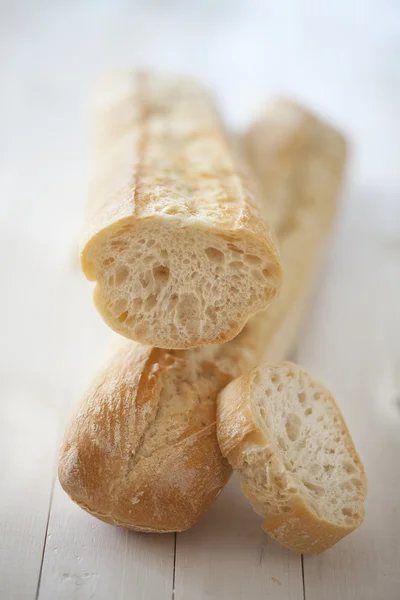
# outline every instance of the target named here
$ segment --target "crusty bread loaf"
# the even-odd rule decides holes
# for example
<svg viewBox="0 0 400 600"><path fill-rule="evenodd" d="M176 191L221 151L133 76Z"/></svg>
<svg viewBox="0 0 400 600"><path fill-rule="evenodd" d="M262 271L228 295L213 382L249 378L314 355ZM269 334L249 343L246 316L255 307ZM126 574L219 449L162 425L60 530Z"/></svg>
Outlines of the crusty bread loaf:
<svg viewBox="0 0 400 600"><path fill-rule="evenodd" d="M246 149L258 177L262 183L270 217L278 236L284 276L279 298L266 312L267 319L260 317L253 333L260 341L264 361L277 361L290 356L297 342L322 258L326 239L332 226L347 156L347 144L343 136L336 130L299 105L285 99L267 101L260 116L245 137ZM258 157L264 157L264 162Z"/></svg>
<svg viewBox="0 0 400 600"><path fill-rule="evenodd" d="M122 346L96 378L70 421L64 438L59 467L59 479L65 490L88 512L109 523L141 531L167 532L186 529L196 522L223 488L231 472L228 463L221 456L216 439L215 422L216 393L230 380L225 374L204 361L196 360L197 349L183 353L161 350L124 340Z"/></svg>
<svg viewBox="0 0 400 600"><path fill-rule="evenodd" d="M324 188L332 186L333 194L337 196L338 173L342 172L345 155L345 141L338 131L327 124L323 124L312 112L287 99L279 98L271 98L262 108L246 134L244 140L246 154L262 185L264 196L270 197L270 190L280 190L280 194L274 193L268 203L268 218L277 233L284 234L289 229L297 228L301 234L303 221L298 228L299 209L302 213L311 213L313 206L320 212L319 225L323 236L330 225L337 203L326 200ZM308 199L299 204L296 192L297 188ZM300 180L308 179L308 186L302 186ZM330 169L323 168L325 160ZM297 162L297 170L292 169ZM273 155L276 160L270 160Z"/></svg>
<svg viewBox="0 0 400 600"><path fill-rule="evenodd" d="M222 391L218 399L217 424L218 439L222 453L240 474L242 487L256 511L264 518L263 529L283 545L299 553L319 553L329 548L360 525L364 516L364 502L367 486L364 470L340 411L330 392L299 366L287 362L257 368L232 382Z"/></svg>
<svg viewBox="0 0 400 600"><path fill-rule="evenodd" d="M282 215L280 245L284 262L285 276L281 295L269 310L254 317L234 340L222 345L210 345L184 351L167 351L126 342L93 383L79 405L66 430L59 463L59 479L66 492L87 511L112 524L145 531L180 531L193 525L222 489L231 470L220 452L216 437L216 397L227 383L255 366L265 356L279 360L292 349L316 267L328 226L327 214L332 215L343 168L345 146L341 136L314 118L302 131L304 150L301 162L295 157L287 176L297 183L289 188L293 198L289 215ZM270 135L276 138L274 127L281 128L280 115L288 105L283 101L271 107L276 119L268 113ZM281 187L288 184L285 177L267 188L266 205L271 206L281 197ZM293 128L285 128L288 146L292 136L298 137L298 125L295 121ZM268 158L279 170L280 154L271 152ZM269 143L267 130L264 137L254 140L262 154L264 140ZM298 106L290 109L298 112L300 121L304 111Z"/></svg>
<svg viewBox="0 0 400 600"><path fill-rule="evenodd" d="M204 90L189 79L124 72L108 78L98 88L94 121L93 175L81 259L82 268L88 279L95 281L94 301L99 312L110 327L127 338L163 348L184 349L208 343L221 343L236 336L251 316L267 307L279 289L281 273L277 250L271 229L264 217L258 188L225 134L214 105Z"/></svg>

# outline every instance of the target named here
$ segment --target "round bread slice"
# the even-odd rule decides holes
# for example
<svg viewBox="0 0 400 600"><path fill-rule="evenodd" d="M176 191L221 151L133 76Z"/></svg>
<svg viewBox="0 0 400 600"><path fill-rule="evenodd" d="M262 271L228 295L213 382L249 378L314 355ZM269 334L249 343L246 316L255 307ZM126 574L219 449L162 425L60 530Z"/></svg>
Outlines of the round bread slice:
<svg viewBox="0 0 400 600"><path fill-rule="evenodd" d="M363 520L367 482L365 472L339 408L329 391L300 367L289 362L259 367L229 384L218 398L217 431L222 454L227 457L232 467L240 472L242 489L257 512L264 518L263 529L283 545L299 553L319 553L329 548L360 525Z"/></svg>

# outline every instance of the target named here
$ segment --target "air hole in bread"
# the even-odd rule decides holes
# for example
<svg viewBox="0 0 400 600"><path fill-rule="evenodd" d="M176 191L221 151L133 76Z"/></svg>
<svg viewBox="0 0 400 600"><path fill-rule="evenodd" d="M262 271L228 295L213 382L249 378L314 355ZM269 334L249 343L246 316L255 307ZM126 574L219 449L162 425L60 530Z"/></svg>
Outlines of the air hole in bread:
<svg viewBox="0 0 400 600"><path fill-rule="evenodd" d="M154 279L159 282L163 285L168 281L169 277L169 272L170 274L169 268L163 265L159 265L154 267L153 267L152 271L153 273Z"/></svg>
<svg viewBox="0 0 400 600"><path fill-rule="evenodd" d="M341 482L340 487L341 489L349 492L353 491L353 486L351 482L347 480L348 481Z"/></svg>
<svg viewBox="0 0 400 600"><path fill-rule="evenodd" d="M184 294L177 305L175 313L177 323L180 325L185 326L187 330L193 329L193 330L197 329L198 325L198 319L200 303L198 298L193 294Z"/></svg>
<svg viewBox="0 0 400 600"><path fill-rule="evenodd" d="M345 461L343 464L343 466L346 472L350 474L354 473L356 470L355 465L348 461Z"/></svg>
<svg viewBox="0 0 400 600"><path fill-rule="evenodd" d="M207 256L210 261L216 263L223 263L225 258L223 252L215 248L211 247L208 248L204 250Z"/></svg>
<svg viewBox="0 0 400 600"><path fill-rule="evenodd" d="M289 439L293 442L297 440L300 434L301 428L301 421L299 417L293 413L287 415L285 426L286 432Z"/></svg>
<svg viewBox="0 0 400 600"><path fill-rule="evenodd" d="M275 475L273 479L276 486L277 487L280 489L285 489L286 487L286 478L285 474L281 473L280 475L279 473Z"/></svg>
<svg viewBox="0 0 400 600"><path fill-rule="evenodd" d="M127 308L127 300L123 298L123 299L118 300L114 305L113 310L114 314L122 315L121 314L121 313L125 312Z"/></svg>
<svg viewBox="0 0 400 600"><path fill-rule="evenodd" d="M282 392L284 388L283 384L281 382L277 387L277 391L280 392Z"/></svg>
<svg viewBox="0 0 400 600"><path fill-rule="evenodd" d="M300 392L298 395L298 399L301 404L305 404L304 403L306 400L306 394L304 392Z"/></svg>
<svg viewBox="0 0 400 600"><path fill-rule="evenodd" d="M128 245L127 242L120 240L113 240L115 241L111 241L111 247L115 248L119 250L123 250L127 248Z"/></svg>
<svg viewBox="0 0 400 600"><path fill-rule="evenodd" d="M344 507L342 510L343 515L350 517L353 517L353 513L351 509L347 507Z"/></svg>
<svg viewBox="0 0 400 600"><path fill-rule="evenodd" d="M103 265L106 266L107 266L113 263L114 262L114 258L112 257L110 257L103 260Z"/></svg>
<svg viewBox="0 0 400 600"><path fill-rule="evenodd" d="M308 407L304 412L305 416L310 416L312 413L313 412L311 407Z"/></svg>
<svg viewBox="0 0 400 600"><path fill-rule="evenodd" d="M292 511L290 510L292 510L290 506L285 505L283 507L282 505L281 511L284 513L288 513Z"/></svg>
<svg viewBox="0 0 400 600"><path fill-rule="evenodd" d="M351 479L351 483L352 482L354 486L358 488L362 486L362 482L359 478L355 478L355 477Z"/></svg>
<svg viewBox="0 0 400 600"><path fill-rule="evenodd" d="M150 247L154 246L155 242L155 240L151 239L150 238L147 242L147 247Z"/></svg>
<svg viewBox="0 0 400 600"><path fill-rule="evenodd" d="M147 297L144 303L144 308L146 311L150 311L155 305L157 301L157 294L151 294L151 295Z"/></svg>
<svg viewBox="0 0 400 600"><path fill-rule="evenodd" d="M262 273L265 278L265 279L269 279L270 277L270 273L268 269L264 269L263 268Z"/></svg>
<svg viewBox="0 0 400 600"><path fill-rule="evenodd" d="M166 214L173 215L177 214L178 210L179 209L175 206L170 206L168 207L167 207L162 211Z"/></svg>
<svg viewBox="0 0 400 600"><path fill-rule="evenodd" d="M128 316L128 311L124 311L123 313L118 316L118 321L122 323L123 322L125 322Z"/></svg>
<svg viewBox="0 0 400 600"><path fill-rule="evenodd" d="M247 264L256 265L260 264L261 263L261 259L255 255L245 254L244 256L244 260Z"/></svg>

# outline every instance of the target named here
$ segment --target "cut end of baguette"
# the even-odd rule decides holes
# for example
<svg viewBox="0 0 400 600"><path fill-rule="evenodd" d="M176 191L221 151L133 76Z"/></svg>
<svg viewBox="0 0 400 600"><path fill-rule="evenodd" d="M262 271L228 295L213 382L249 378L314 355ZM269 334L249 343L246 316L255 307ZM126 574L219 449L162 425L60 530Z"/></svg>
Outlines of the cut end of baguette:
<svg viewBox="0 0 400 600"><path fill-rule="evenodd" d="M240 239L191 227L182 228L175 221L168 225L142 223L138 224L128 218L110 231L102 232L102 238L86 245L81 256L82 269L88 278L97 282L94 294L95 305L107 324L124 337L162 348L182 349L209 343L219 343L230 340L238 334L251 316L267 307L275 295L280 283L280 266L274 243L265 243L250 237Z"/></svg>
<svg viewBox="0 0 400 600"><path fill-rule="evenodd" d="M263 529L283 545L299 553L316 553L326 550L361 524L364 516L364 503L367 487L365 472L340 411L329 391L298 366L290 363L281 364L254 369L247 377L232 382L221 395L219 401L218 434L222 449L235 469L240 471L243 490L256 510L264 519ZM234 403L237 396L236 405L245 435L232 442L233 425L225 422L234 419Z"/></svg>

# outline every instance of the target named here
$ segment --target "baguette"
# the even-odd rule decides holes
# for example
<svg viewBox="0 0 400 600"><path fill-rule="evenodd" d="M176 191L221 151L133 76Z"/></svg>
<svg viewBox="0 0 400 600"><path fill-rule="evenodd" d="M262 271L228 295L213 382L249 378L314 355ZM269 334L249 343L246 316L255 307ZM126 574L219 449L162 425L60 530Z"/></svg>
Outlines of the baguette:
<svg viewBox="0 0 400 600"><path fill-rule="evenodd" d="M66 492L85 510L107 522L141 531L182 531L194 524L222 490L231 472L228 461L222 457L216 438L216 400L219 393L231 380L247 372L265 356L279 360L292 349L314 274L321 247L328 230L326 214L332 215L344 165L345 144L341 135L314 118L310 120L302 108L290 104L290 110L307 119L308 124L302 131L305 140L302 158L294 157L290 171L290 194L294 194L292 214L282 218L280 244L286 273L281 295L266 313L255 316L235 339L223 345L210 345L184 351L161 350L126 341L90 387L67 426L59 462L59 479ZM267 110L270 136L276 136L275 128L280 128L281 111L289 110L286 102L281 101ZM286 178L267 188L266 203L267 207L281 197L281 187L289 184ZM298 123L284 131L288 146L293 136L298 136ZM271 152L267 159L279 169L282 154ZM262 154L264 140L269 142L268 129L263 137L257 138L258 150ZM289 219L293 226L285 227Z"/></svg>
<svg viewBox="0 0 400 600"><path fill-rule="evenodd" d="M218 399L217 426L219 444L223 455L227 457L232 467L240 473L242 488L256 511L264 518L263 529L283 545L299 553L319 553L329 548L360 525L364 517L364 503L367 487L365 472L341 413L330 392L298 366L291 363L281 363L257 368L232 382L223 390Z"/></svg>
<svg viewBox="0 0 400 600"><path fill-rule="evenodd" d="M228 341L237 335L251 316L268 306L280 287L281 270L278 253L271 229L264 217L258 188L228 141L213 103L203 89L190 80L126 72L117 74L105 80L97 92L94 118L93 173L81 258L82 269L89 280L95 281L94 302L105 322L118 333L130 339L163 348L183 349L205 344Z"/></svg>

